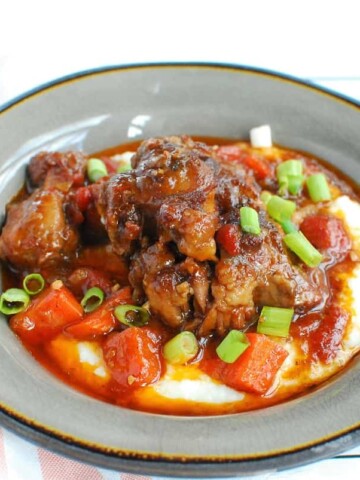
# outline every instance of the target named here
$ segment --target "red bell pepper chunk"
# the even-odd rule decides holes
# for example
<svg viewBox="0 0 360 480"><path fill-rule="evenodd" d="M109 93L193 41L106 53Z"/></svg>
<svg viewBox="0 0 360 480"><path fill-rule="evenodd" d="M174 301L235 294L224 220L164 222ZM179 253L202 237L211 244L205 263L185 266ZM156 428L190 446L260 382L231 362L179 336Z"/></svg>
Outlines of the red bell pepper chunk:
<svg viewBox="0 0 360 480"><path fill-rule="evenodd" d="M13 330L20 338L29 343L34 344L39 344L52 338L58 334L66 324L81 320L83 313L82 307L70 291L62 285L62 282L56 281L31 302L30 306L24 311L13 316L10 321L10 325Z"/></svg>
<svg viewBox="0 0 360 480"><path fill-rule="evenodd" d="M230 387L240 391L244 391L252 393L261 394L266 393L273 383L276 375L281 366L289 353L279 344L270 339L265 335L254 333L248 333L247 337L250 343L249 347L245 351L235 362L230 364L224 362L219 358L215 358L202 361L201 368L210 376Z"/></svg>
<svg viewBox="0 0 360 480"><path fill-rule="evenodd" d="M239 255L241 250L240 245L240 236L239 227L234 224L227 224L219 229L216 235L216 240L225 251L230 255Z"/></svg>
<svg viewBox="0 0 360 480"><path fill-rule="evenodd" d="M255 176L258 180L262 180L273 176L273 172L269 164L263 159L251 154L242 148L238 146L234 145L226 145L220 146L217 151L217 155L222 159L229 162L233 162L240 163L252 170L253 170Z"/></svg>
<svg viewBox="0 0 360 480"><path fill-rule="evenodd" d="M109 335L103 345L104 359L112 373L113 378L121 387L136 387L145 386L159 380L161 373L161 362L159 352L159 337L151 330L147 328L130 327L121 332L116 332Z"/></svg>
<svg viewBox="0 0 360 480"><path fill-rule="evenodd" d="M342 222L339 218L323 214L318 214L306 217L301 224L300 229L309 241L317 248L321 250L331 249L336 252L341 253L345 253L350 249L351 245L349 238L345 230Z"/></svg>
<svg viewBox="0 0 360 480"><path fill-rule="evenodd" d="M88 314L86 314L80 322L71 324L64 329L66 333L78 339L87 339L95 336L109 334L118 324L118 322L114 315L113 311L116 306L122 304L133 304L130 287L126 287L116 292L110 297L96 310Z"/></svg>

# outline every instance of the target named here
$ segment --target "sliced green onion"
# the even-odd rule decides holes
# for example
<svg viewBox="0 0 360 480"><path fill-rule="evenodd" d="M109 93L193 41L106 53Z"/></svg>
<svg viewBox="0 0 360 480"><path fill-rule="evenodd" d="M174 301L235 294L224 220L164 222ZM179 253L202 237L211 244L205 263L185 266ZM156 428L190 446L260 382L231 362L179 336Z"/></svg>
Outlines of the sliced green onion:
<svg viewBox="0 0 360 480"><path fill-rule="evenodd" d="M232 363L236 361L240 356L248 347L250 343L246 336L243 332L236 330L231 330L218 346L216 349L217 354L221 360L227 363Z"/></svg>
<svg viewBox="0 0 360 480"><path fill-rule="evenodd" d="M317 250L315 248L301 232L293 232L284 236L284 241L288 248L296 254L304 263L310 267L315 267L319 265L323 258L320 252Z"/></svg>
<svg viewBox="0 0 360 480"><path fill-rule="evenodd" d="M267 211L272 218L280 223L281 223L287 220L290 220L296 208L296 204L290 200L286 200L276 195L273 195L267 204Z"/></svg>
<svg viewBox="0 0 360 480"><path fill-rule="evenodd" d="M278 192L280 196L285 196L287 194L288 190L288 178L286 177L280 182L279 183L279 188Z"/></svg>
<svg viewBox="0 0 360 480"><path fill-rule="evenodd" d="M284 232L287 233L297 232L298 230L295 224L292 223L291 220L286 220L280 223L282 227Z"/></svg>
<svg viewBox="0 0 360 480"><path fill-rule="evenodd" d="M104 298L104 293L100 288L96 287L93 287L88 290L87 291L81 301L81 305L86 313L92 312L93 311L99 307L103 302Z"/></svg>
<svg viewBox="0 0 360 480"><path fill-rule="evenodd" d="M261 233L258 214L256 210L250 207L240 207L240 221L241 227L244 232L253 234L258 235Z"/></svg>
<svg viewBox="0 0 360 480"><path fill-rule="evenodd" d="M265 306L262 309L259 319L257 327L257 332L260 333L273 336L286 337L288 336L291 322L294 314L294 309Z"/></svg>
<svg viewBox="0 0 360 480"><path fill-rule="evenodd" d="M310 197L314 202L318 202L331 200L331 195L330 191L325 175L321 173L315 174L308 177L306 181L307 186Z"/></svg>
<svg viewBox="0 0 360 480"><path fill-rule="evenodd" d="M302 186L304 179L303 174L303 166L301 160L287 160L287 161L280 163L277 167L276 171L277 177L280 187L279 193L283 195L288 191L295 196L299 192Z"/></svg>
<svg viewBox="0 0 360 480"><path fill-rule="evenodd" d="M166 361L171 364L185 364L197 355L199 348L198 342L195 336L192 332L187 331L183 331L174 337L164 345L163 351L163 355Z"/></svg>
<svg viewBox="0 0 360 480"><path fill-rule="evenodd" d="M297 195L300 191L302 188L305 178L303 175L295 177L296 176L289 176L288 179L288 189L289 193L293 195Z"/></svg>
<svg viewBox="0 0 360 480"><path fill-rule="evenodd" d="M45 281L42 275L38 273L33 273L26 276L23 281L23 288L27 294L31 295L35 295L39 293L43 290L45 285Z"/></svg>
<svg viewBox="0 0 360 480"><path fill-rule="evenodd" d="M260 198L264 205L267 205L272 196L272 194L270 192L266 191L262 191L260 195Z"/></svg>
<svg viewBox="0 0 360 480"><path fill-rule="evenodd" d="M139 327L146 325L148 323L150 314L148 310L143 307L126 304L127 305L120 305L115 308L114 313L117 319L123 324L130 327L134 326Z"/></svg>
<svg viewBox="0 0 360 480"><path fill-rule="evenodd" d="M130 162L122 161L121 161L117 169L117 173L124 173L128 171L132 170L132 168Z"/></svg>
<svg viewBox="0 0 360 480"><path fill-rule="evenodd" d="M300 177L290 176L285 178L278 184L280 185L279 192L280 195L286 195L288 191L291 195L296 195L299 193L302 188L304 181L305 176L298 176Z"/></svg>
<svg viewBox="0 0 360 480"><path fill-rule="evenodd" d="M108 173L107 168L105 164L102 160L96 158L92 158L87 161L87 173L89 180L93 183L97 181L101 178L108 175Z"/></svg>
<svg viewBox="0 0 360 480"><path fill-rule="evenodd" d="M11 288L2 293L0 300L0 312L7 315L12 315L20 312L26 309L30 302L30 297L26 291L22 289L15 288Z"/></svg>
<svg viewBox="0 0 360 480"><path fill-rule="evenodd" d="M302 175L303 171L303 166L301 160L296 160L292 159L283 162L278 165L276 169L277 178L280 179L283 177L295 176L299 176Z"/></svg>

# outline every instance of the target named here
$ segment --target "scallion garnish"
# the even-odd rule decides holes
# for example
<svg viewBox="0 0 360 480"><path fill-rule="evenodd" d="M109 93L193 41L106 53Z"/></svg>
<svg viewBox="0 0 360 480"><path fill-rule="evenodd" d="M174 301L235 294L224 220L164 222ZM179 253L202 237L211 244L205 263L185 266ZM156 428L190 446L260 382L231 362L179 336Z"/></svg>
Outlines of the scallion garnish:
<svg viewBox="0 0 360 480"><path fill-rule="evenodd" d="M243 332L236 330L231 330L218 346L216 349L217 354L221 360L227 363L232 363L236 361L240 356L248 347L250 343L246 336Z"/></svg>
<svg viewBox="0 0 360 480"><path fill-rule="evenodd" d="M101 178L108 175L108 173L107 168L105 164L102 160L95 158L90 158L87 162L87 173L89 180L93 183L97 181Z"/></svg>
<svg viewBox="0 0 360 480"><path fill-rule="evenodd" d="M257 326L257 332L260 333L273 336L286 337L288 336L291 322L293 317L294 309L265 306L262 309Z"/></svg>
<svg viewBox="0 0 360 480"><path fill-rule="evenodd" d="M298 176L302 175L303 171L303 166L301 161L292 159L283 162L277 165L276 172L278 180L279 180L284 177L294 176Z"/></svg>
<svg viewBox="0 0 360 480"><path fill-rule="evenodd" d="M199 348L198 342L195 336L192 332L187 331L183 331L174 337L164 345L163 351L163 355L166 361L171 364L185 364L197 355Z"/></svg>
<svg viewBox="0 0 360 480"><path fill-rule="evenodd" d="M272 196L273 195L269 192L265 190L261 192L260 197L261 201L265 204L263 205L267 205Z"/></svg>
<svg viewBox="0 0 360 480"><path fill-rule="evenodd" d="M296 208L296 204L290 200L286 200L274 194L270 199L267 204L267 211L272 218L278 222L281 223L285 221L290 220Z"/></svg>
<svg viewBox="0 0 360 480"><path fill-rule="evenodd" d="M280 188L280 193L284 194L288 191L293 195L297 195L301 188L304 180L303 173L303 166L301 160L288 160L281 163L277 166L276 173Z"/></svg>
<svg viewBox="0 0 360 480"><path fill-rule="evenodd" d="M148 323L150 315L148 310L143 307L126 304L127 305L120 305L115 308L114 313L117 319L123 324L130 327L134 326L139 327L146 325Z"/></svg>
<svg viewBox="0 0 360 480"><path fill-rule="evenodd" d="M81 305L86 313L92 312L93 311L99 307L103 302L104 298L104 293L100 288L96 287L93 287L88 290L87 291L81 301Z"/></svg>
<svg viewBox="0 0 360 480"><path fill-rule="evenodd" d="M307 239L301 232L297 231L297 232L288 233L288 234L284 236L284 241L288 248L298 256L304 263L310 267L315 267L319 265L323 258L321 254Z"/></svg>
<svg viewBox="0 0 360 480"><path fill-rule="evenodd" d="M0 300L0 312L7 315L12 315L20 312L26 309L30 302L30 296L25 290L16 288L11 288L2 293Z"/></svg>
<svg viewBox="0 0 360 480"><path fill-rule="evenodd" d="M288 189L289 193L293 195L297 195L300 191L303 185L305 177L302 175L298 177L288 177Z"/></svg>
<svg viewBox="0 0 360 480"><path fill-rule="evenodd" d="M286 234L288 233L297 232L298 230L295 224L290 220L286 220L282 222L281 221L281 225L283 229L283 230Z"/></svg>
<svg viewBox="0 0 360 480"><path fill-rule="evenodd" d="M310 197L314 202L319 202L331 200L331 195L330 191L325 175L320 173L309 176L307 179L306 183Z"/></svg>
<svg viewBox="0 0 360 480"><path fill-rule="evenodd" d="M27 294L31 295L35 295L39 293L43 290L45 285L45 281L42 275L38 273L33 273L26 276L23 281L23 288Z"/></svg>
<svg viewBox="0 0 360 480"><path fill-rule="evenodd" d="M244 232L253 234L258 235L261 233L258 214L256 210L250 207L240 207L240 221L241 227Z"/></svg>

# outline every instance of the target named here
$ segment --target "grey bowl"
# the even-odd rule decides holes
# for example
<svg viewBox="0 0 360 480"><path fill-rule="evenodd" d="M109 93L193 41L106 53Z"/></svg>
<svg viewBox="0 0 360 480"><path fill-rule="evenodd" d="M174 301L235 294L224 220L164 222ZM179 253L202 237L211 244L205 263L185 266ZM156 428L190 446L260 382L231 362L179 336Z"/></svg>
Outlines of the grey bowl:
<svg viewBox="0 0 360 480"><path fill-rule="evenodd" d="M86 72L65 78L44 86L4 106L0 118L0 183L1 209L22 184L24 176L24 165L34 153L42 149L81 149L91 152L124 142L151 136L178 133L239 138L246 138L250 127L266 123L271 125L275 141L280 144L311 152L335 165L358 181L360 158L360 105L342 97L291 78L260 70L224 65L180 64L114 67ZM186 418L147 414L115 407L88 397L68 387L40 367L24 349L9 329L5 320L0 322L0 386L0 422L31 441L73 458L105 467L135 473L184 477L216 477L275 471L307 463L337 454L360 443L360 358L355 358L343 373L307 395L270 408L242 414L208 418Z"/></svg>

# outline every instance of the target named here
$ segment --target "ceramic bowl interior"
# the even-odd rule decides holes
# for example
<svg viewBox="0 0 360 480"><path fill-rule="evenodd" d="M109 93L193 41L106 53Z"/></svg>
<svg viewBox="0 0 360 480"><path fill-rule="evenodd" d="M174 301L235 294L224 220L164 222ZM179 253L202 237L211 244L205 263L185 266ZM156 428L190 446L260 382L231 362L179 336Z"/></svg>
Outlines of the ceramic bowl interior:
<svg viewBox="0 0 360 480"><path fill-rule="evenodd" d="M40 149L58 150L81 149L87 152L94 152L120 143L153 136L182 133L247 139L250 127L266 123L271 124L274 142L310 152L337 166L358 181L360 160L360 124L359 105L293 79L258 70L214 65L153 65L104 69L66 78L38 90L4 107L0 118L0 193L2 214L7 202L23 182L25 163ZM340 452L360 442L359 418L360 398L360 359L356 358L344 372L311 393L277 406L253 412L212 418L184 418L148 414L119 408L90 398L70 388L45 371L26 351L8 328L6 321L0 321L0 355L2 367L0 371L0 420L6 426L40 444L77 459L129 472L190 477L207 477L272 471L310 462Z"/></svg>

